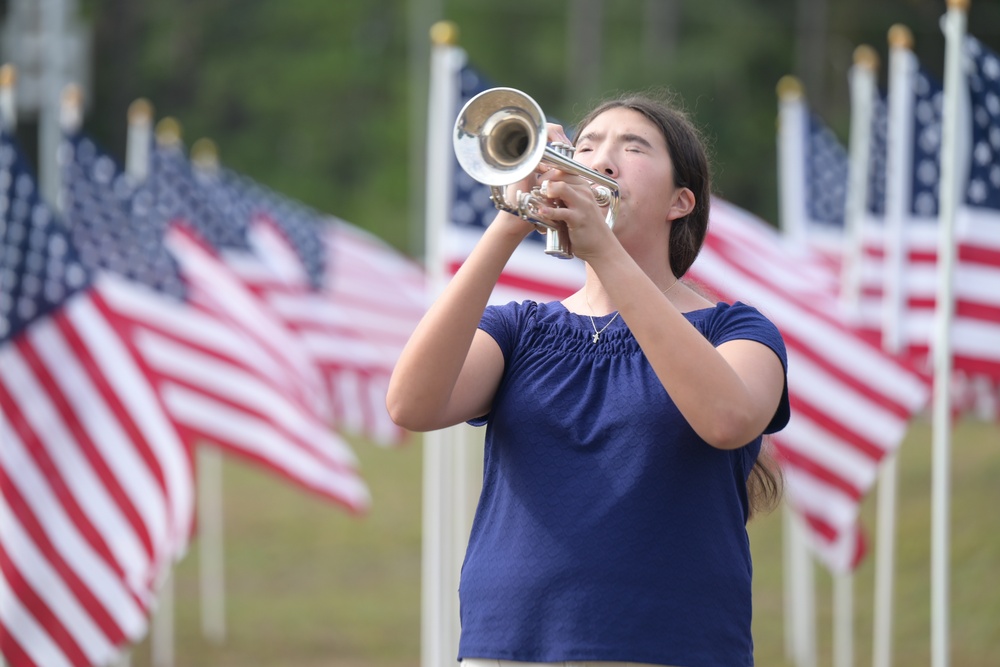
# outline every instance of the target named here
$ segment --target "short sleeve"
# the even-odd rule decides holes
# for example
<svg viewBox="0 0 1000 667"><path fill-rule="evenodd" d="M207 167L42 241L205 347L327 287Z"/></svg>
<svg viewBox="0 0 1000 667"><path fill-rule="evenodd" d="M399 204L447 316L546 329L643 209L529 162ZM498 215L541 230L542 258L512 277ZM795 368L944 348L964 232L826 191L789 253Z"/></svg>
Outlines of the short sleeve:
<svg viewBox="0 0 1000 667"><path fill-rule="evenodd" d="M782 429L790 420L790 405L787 380L788 364L786 347L779 329L757 309L742 302L736 302L730 306L717 308L712 316L705 324L704 334L715 347L732 340L753 340L770 348L779 359L785 372L785 377L781 400L773 418L765 429L764 433L773 433Z"/></svg>
<svg viewBox="0 0 1000 667"><path fill-rule="evenodd" d="M505 364L509 364L525 320L532 315L537 307L537 303L530 301L520 303L512 302L502 305L491 305L486 307L478 327L493 338L502 352ZM473 426L482 426L486 424L489 416L484 415L466 422Z"/></svg>

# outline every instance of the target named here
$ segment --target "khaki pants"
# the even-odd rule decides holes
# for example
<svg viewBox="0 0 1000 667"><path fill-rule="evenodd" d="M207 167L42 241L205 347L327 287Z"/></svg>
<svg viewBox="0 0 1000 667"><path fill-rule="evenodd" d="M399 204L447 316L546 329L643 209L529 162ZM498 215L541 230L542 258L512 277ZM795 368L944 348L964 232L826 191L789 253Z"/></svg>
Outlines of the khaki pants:
<svg viewBox="0 0 1000 667"><path fill-rule="evenodd" d="M514 661L491 659L466 658L461 663L462 667L668 667L666 666L653 665L646 663L595 661L569 661L553 663L533 663Z"/></svg>

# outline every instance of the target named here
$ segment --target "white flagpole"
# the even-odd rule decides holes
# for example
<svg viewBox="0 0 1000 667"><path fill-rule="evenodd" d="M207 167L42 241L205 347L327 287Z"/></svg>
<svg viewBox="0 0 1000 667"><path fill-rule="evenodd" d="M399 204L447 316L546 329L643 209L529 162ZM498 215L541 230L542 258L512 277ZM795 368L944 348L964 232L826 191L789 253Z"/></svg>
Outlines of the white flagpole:
<svg viewBox="0 0 1000 667"><path fill-rule="evenodd" d="M164 571L157 593L156 607L152 619L150 634L151 660L154 667L171 667L174 663L174 595L172 569L168 566ZM152 106L146 99L138 99L131 104L128 110L128 128L126 140L126 149L125 172L137 181L142 181L149 177L150 151L153 129L152 123L153 113Z"/></svg>
<svg viewBox="0 0 1000 667"><path fill-rule="evenodd" d="M907 27L896 24L889 29L888 111L886 201L882 317L882 348L893 355L903 350L905 334L904 316L907 299L905 280L910 240L905 227L912 196L911 181L913 149L915 78L917 74L917 62L912 52L913 38Z"/></svg>
<svg viewBox="0 0 1000 667"><path fill-rule="evenodd" d="M424 434L421 659L422 667L438 667L456 663L459 629L457 579L461 563L456 546L461 538L456 528L459 514L455 505L455 488L464 489L464 465L456 457L456 450L461 447L457 428ZM425 260L430 296L435 297L443 288L446 280L442 244L452 196L453 166L451 136L458 99L457 81L464 54L457 46L457 27L451 22L438 22L431 29L432 42L428 104L425 239Z"/></svg>
<svg viewBox="0 0 1000 667"><path fill-rule="evenodd" d="M803 89L800 81L792 76L784 76L778 81L777 92L779 105L778 122L778 150L779 204L780 208L779 221L783 235L799 244L806 241L805 216L806 211L803 176L805 169L802 158L805 154L805 145L808 120Z"/></svg>
<svg viewBox="0 0 1000 667"><path fill-rule="evenodd" d="M862 257L864 232L864 222L866 217L872 131L873 105L877 92L876 75L878 56L870 46L862 45L854 49L854 63L849 74L851 98L851 124L850 128L847 197L845 208L845 225L842 253L841 301L849 311L856 313L860 310ZM834 574L833 661L834 667L850 667L853 663L853 574L848 571Z"/></svg>
<svg viewBox="0 0 1000 667"><path fill-rule="evenodd" d="M201 626L203 636L214 644L223 644L226 635L225 608L224 546L223 529L222 453L215 447L199 447L198 499L201 608Z"/></svg>
<svg viewBox="0 0 1000 667"><path fill-rule="evenodd" d="M66 81L64 68L67 60L67 41L70 8L65 0L39 0L40 37L44 46L39 51L41 58L40 94L38 124L38 169L40 190L50 204L57 199L60 186L57 159L60 140L59 114L60 98Z"/></svg>
<svg viewBox="0 0 1000 667"><path fill-rule="evenodd" d="M845 222L840 300L852 312L859 312L861 297L863 241L864 241L870 164L873 111L877 90L876 78L879 59L874 49L866 44L855 48L853 65L849 73L851 112L847 193L845 209Z"/></svg>
<svg viewBox="0 0 1000 667"><path fill-rule="evenodd" d="M223 454L217 447L203 446L197 449L198 462L197 489L200 603L202 636L214 644L222 644L226 638L223 484ZM207 173L218 172L219 166L217 147L210 139L200 139L193 144L191 150L191 162L199 169Z"/></svg>
<svg viewBox="0 0 1000 667"><path fill-rule="evenodd" d="M814 667L817 663L815 591L815 573L801 519L786 502L783 507L784 609L785 655L798 667ZM802 86L797 77L785 76L778 82L777 91L779 102L778 128L779 218L783 234L799 243L805 243L805 200L803 175L806 169L803 163L808 119Z"/></svg>
<svg viewBox="0 0 1000 667"><path fill-rule="evenodd" d="M943 23L945 39L944 100L942 114L941 165L939 217L939 242L937 262L938 280L932 353L934 382L932 440L931 587L931 667L946 667L949 663L949 576L950 520L951 381L952 373L951 329L954 307L955 221L958 199L958 170L957 157L960 99L966 84L962 66L962 49L966 28L968 0L948 0Z"/></svg>
<svg viewBox="0 0 1000 667"><path fill-rule="evenodd" d="M17 120L15 98L16 71L13 65L5 64L0 67L0 125L5 131L13 133L16 128Z"/></svg>
<svg viewBox="0 0 1000 667"><path fill-rule="evenodd" d="M888 119L886 170L886 211L883 240L884 260L882 347L889 354L898 355L903 348L904 269L908 256L909 239L905 232L904 221L911 197L909 177L913 146L913 117L915 62L912 52L912 35L904 25L893 25L889 32ZM892 629L898 465L896 452L888 454L880 467L877 488L877 525L873 617L872 667L890 667L892 652Z"/></svg>
<svg viewBox="0 0 1000 667"><path fill-rule="evenodd" d="M141 98L134 101L130 106L128 112L128 124L126 142L126 150L125 169L127 173L138 181L143 181L149 176L150 150L152 138L152 127L153 109L148 100Z"/></svg>
<svg viewBox="0 0 1000 667"><path fill-rule="evenodd" d="M816 635L815 568L809 549L802 517L785 503L783 517L785 576L785 611L786 655L796 667L814 667L818 664Z"/></svg>

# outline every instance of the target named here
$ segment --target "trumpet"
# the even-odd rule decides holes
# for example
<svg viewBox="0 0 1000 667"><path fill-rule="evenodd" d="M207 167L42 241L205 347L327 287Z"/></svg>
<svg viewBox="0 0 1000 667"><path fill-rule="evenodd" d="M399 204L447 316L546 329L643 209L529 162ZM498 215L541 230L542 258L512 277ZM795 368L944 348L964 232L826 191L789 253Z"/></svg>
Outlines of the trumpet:
<svg viewBox="0 0 1000 667"><path fill-rule="evenodd" d="M459 164L473 179L490 187L492 200L497 208L511 212L534 224L537 230L546 236L545 254L566 259L574 257L556 226L538 217L538 208L547 202L538 186L528 192L517 191L514 204L508 201L505 192L506 186L517 182L533 173L542 162L567 173L581 176L590 182L597 204L608 209L605 222L610 228L614 227L619 201L619 189L616 181L573 160L574 147L560 142L546 143L547 121L539 105L526 93L510 88L494 88L480 93L466 103L457 117L453 139L454 148Z"/></svg>

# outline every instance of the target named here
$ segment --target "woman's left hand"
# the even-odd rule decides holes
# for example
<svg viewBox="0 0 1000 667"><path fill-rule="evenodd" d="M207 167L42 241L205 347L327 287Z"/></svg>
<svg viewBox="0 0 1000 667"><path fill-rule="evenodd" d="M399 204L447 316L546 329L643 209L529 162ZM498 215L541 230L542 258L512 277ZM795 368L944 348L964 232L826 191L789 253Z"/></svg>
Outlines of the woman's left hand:
<svg viewBox="0 0 1000 667"><path fill-rule="evenodd" d="M590 182L582 176L567 173L555 168L543 174L540 186L542 195L551 204L539 208L538 214L540 218L555 225L564 230L569 242L571 253L587 262L593 253L608 247L609 240L615 236L606 223L607 209L598 206Z"/></svg>

